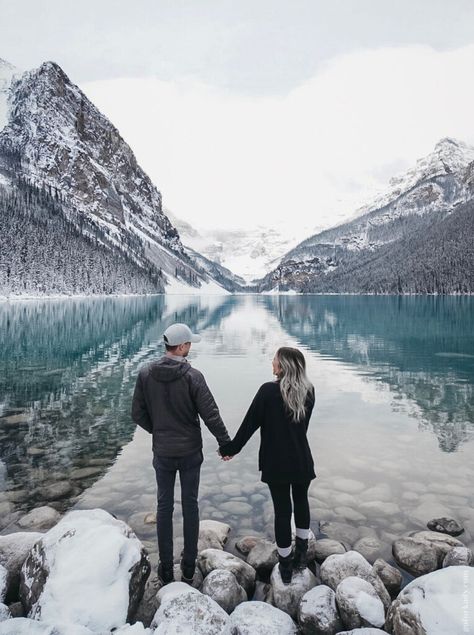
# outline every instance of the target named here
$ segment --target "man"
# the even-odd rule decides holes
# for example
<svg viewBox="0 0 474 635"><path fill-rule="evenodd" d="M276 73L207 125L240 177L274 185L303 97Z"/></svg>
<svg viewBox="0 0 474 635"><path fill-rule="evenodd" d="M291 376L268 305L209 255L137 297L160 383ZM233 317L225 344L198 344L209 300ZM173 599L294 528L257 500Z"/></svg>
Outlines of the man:
<svg viewBox="0 0 474 635"><path fill-rule="evenodd" d="M137 378L132 405L132 418L134 422L152 434L153 464L156 474L158 493L157 518L157 530L159 553L158 575L164 585L173 581L173 533L172 518L174 506L174 489L177 470L180 476L183 521L184 549L181 564L182 580L191 584L194 576L199 530L198 494L201 465L203 461L202 440L199 415L216 439L220 447L231 441L220 415L218 408L201 372L193 368L186 359L192 344L201 341L200 335L193 334L187 324L175 323L168 327L163 334L166 354L158 360L141 367Z"/></svg>

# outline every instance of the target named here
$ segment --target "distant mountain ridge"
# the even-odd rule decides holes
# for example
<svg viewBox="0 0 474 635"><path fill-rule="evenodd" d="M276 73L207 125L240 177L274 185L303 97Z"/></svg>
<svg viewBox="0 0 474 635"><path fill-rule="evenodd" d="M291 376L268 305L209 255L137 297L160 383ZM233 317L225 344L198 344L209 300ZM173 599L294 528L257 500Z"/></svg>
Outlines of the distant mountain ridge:
<svg viewBox="0 0 474 635"><path fill-rule="evenodd" d="M176 229L163 211L161 194L138 164L132 150L109 121L69 79L62 69L54 62L46 62L37 69L12 77L12 67L5 62L0 68L0 80L4 76L0 89L8 93L8 108L0 134L0 185L8 189L16 189L18 177L25 183L52 193L69 222L79 228L84 222L92 227L96 238L96 248L127 255L145 275L152 271L157 293L177 284L182 289L221 293L237 288L232 279L220 271L219 283L187 253ZM3 288L8 290L8 284L3 279Z"/></svg>
<svg viewBox="0 0 474 635"><path fill-rule="evenodd" d="M417 162L416 166L402 175L391 180L388 190L370 204L360 209L360 215L340 225L310 237L288 252L274 270L259 282L258 291L274 291L380 293L467 293L474 292L474 262L467 238L473 239L470 213L474 192L474 148L450 138L445 138L438 143L431 154ZM449 254L448 240L453 256L455 247L457 261L452 263L452 274L447 275ZM422 270L444 271L442 277L430 276L429 282ZM427 250L425 244L429 235L433 241ZM447 220L450 215L458 216L457 220ZM448 232L444 237L441 227ZM415 250L409 252L408 244ZM407 268L408 259L413 263Z"/></svg>

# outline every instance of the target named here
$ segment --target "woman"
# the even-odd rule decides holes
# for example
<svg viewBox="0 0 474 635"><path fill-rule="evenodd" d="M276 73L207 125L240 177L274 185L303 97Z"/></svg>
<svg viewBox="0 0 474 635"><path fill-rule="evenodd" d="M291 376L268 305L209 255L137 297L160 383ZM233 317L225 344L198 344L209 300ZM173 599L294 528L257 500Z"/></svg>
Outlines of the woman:
<svg viewBox="0 0 474 635"><path fill-rule="evenodd" d="M262 473L261 480L268 484L273 501L275 516L275 535L279 557L279 568L282 580L286 584L290 583L293 569L305 568L310 522L308 491L310 481L315 478L314 465L306 434L315 399L313 386L306 376L305 361L303 354L295 348L281 347L272 361L273 373L277 377L276 381L264 383L259 389L234 439L220 448L220 454L226 460L240 452L257 428L261 428L261 443L259 453L259 469ZM292 504L289 491L292 495L296 528L295 550L292 554L291 525Z"/></svg>

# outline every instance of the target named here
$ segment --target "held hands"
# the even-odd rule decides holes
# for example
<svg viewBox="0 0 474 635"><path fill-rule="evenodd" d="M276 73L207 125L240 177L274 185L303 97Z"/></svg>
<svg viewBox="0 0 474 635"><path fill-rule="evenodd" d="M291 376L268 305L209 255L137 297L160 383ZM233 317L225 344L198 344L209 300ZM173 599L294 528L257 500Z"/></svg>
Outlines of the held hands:
<svg viewBox="0 0 474 635"><path fill-rule="evenodd" d="M233 457L234 456L230 456L222 455L219 449L216 450L216 451L219 456L220 456L221 460L226 461L230 461Z"/></svg>

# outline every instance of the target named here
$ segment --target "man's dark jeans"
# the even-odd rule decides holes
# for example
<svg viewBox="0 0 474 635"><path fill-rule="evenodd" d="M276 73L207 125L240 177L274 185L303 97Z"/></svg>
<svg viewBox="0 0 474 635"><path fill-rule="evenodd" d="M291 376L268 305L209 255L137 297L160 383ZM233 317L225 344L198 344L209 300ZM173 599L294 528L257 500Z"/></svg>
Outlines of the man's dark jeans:
<svg viewBox="0 0 474 635"><path fill-rule="evenodd" d="M183 559L185 563L193 564L197 556L197 548L199 532L199 518L198 495L200 476L200 470L203 459L202 449L183 457L161 457L154 454L153 465L155 470L158 490L157 503L157 532L160 561L166 565L173 563L173 525L172 521L174 506L174 492L176 473L179 472L181 488L181 496L183 520L184 548Z"/></svg>

